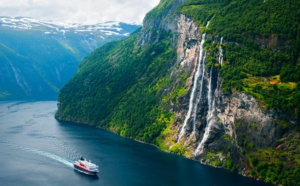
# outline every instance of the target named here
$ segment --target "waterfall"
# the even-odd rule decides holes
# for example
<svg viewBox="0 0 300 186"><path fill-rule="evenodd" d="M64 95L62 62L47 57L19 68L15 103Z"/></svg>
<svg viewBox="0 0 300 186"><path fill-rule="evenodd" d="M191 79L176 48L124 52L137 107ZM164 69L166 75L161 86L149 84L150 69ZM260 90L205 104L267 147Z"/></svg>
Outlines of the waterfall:
<svg viewBox="0 0 300 186"><path fill-rule="evenodd" d="M222 66L223 60L223 52L222 47L223 37L221 37L219 49L219 60L218 60L220 65Z"/></svg>
<svg viewBox="0 0 300 186"><path fill-rule="evenodd" d="M59 69L55 68L57 79L60 83L61 82L61 78L60 71Z"/></svg>
<svg viewBox="0 0 300 186"><path fill-rule="evenodd" d="M9 61L9 63L13 71L17 84L22 88L26 95L29 95L31 90L24 78L21 78L23 77L19 75L19 71L14 67L11 61Z"/></svg>
<svg viewBox="0 0 300 186"><path fill-rule="evenodd" d="M195 123L196 119L197 105L200 101L201 99L201 94L200 96L196 101L196 103L194 103L195 95L199 77L202 70L202 75L200 92L202 95L203 79L204 81L205 71L205 64L206 52L204 57L203 58L203 54L204 48L203 47L205 40L206 33L203 33L202 36L200 45L200 49L198 63L197 68L193 81L193 88L190 96L189 105L189 109L184 121L184 123L179 133L177 141L178 143L186 132L186 126L188 122L191 117L193 111L193 133L195 132L196 128ZM206 29L209 26L210 22L209 20L206 25ZM202 61L202 66L201 64Z"/></svg>
<svg viewBox="0 0 300 186"><path fill-rule="evenodd" d="M206 142L209 136L213 122L213 119L215 111L215 98L214 100L212 93L213 95L212 86L212 78L213 74L212 73L213 67L211 67L210 71L210 75L208 95L208 105L207 122L207 126L206 126L204 134L202 139L195 152L195 155L201 154L203 151L205 142Z"/></svg>
<svg viewBox="0 0 300 186"><path fill-rule="evenodd" d="M203 47L205 40L206 33L202 34L202 39L200 45L200 50L198 63L195 75L193 81L193 86L190 97L189 104L189 109L184 121L184 123L180 131L177 142L179 142L184 134L185 134L186 130L186 126L191 116L192 111L195 106L194 102L197 85L198 80L200 75L201 67L201 63L203 56Z"/></svg>
<svg viewBox="0 0 300 186"><path fill-rule="evenodd" d="M205 61L207 52L206 51L203 59L202 62L201 70L202 68L202 72L201 76L202 75L200 83L200 92L195 104L195 108L194 108L192 116L193 116L193 133L195 133L196 129L196 115L198 107L199 102L200 103L202 95L204 81L205 73Z"/></svg>
<svg viewBox="0 0 300 186"><path fill-rule="evenodd" d="M208 106L207 119L206 121L207 125L202 139L200 143L195 151L194 155L202 154L204 147L205 144L209 136L212 126L216 121L214 120L215 118L216 107L215 104L215 97L213 97L214 92L212 86L213 68L214 67L211 67L210 72L210 77L208 91L208 98L207 96L208 102ZM223 54L222 47L223 37L221 37L219 49L219 63L222 67L223 59ZM221 82L220 84L218 80L217 85L217 89L218 99L219 97L218 103L220 102L221 92Z"/></svg>
<svg viewBox="0 0 300 186"><path fill-rule="evenodd" d="M206 28L209 26L210 22L209 20L206 25Z"/></svg>

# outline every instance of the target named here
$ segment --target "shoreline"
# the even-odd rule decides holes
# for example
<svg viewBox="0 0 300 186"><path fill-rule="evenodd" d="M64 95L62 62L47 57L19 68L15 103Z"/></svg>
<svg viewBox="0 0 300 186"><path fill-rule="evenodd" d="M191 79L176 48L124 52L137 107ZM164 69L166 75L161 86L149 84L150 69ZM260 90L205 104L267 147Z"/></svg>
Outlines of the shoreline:
<svg viewBox="0 0 300 186"><path fill-rule="evenodd" d="M124 136L122 136L118 134L113 131L107 129L103 127L101 127L95 126L85 122L74 122L62 120L55 117L56 120L62 122L64 122L72 124L82 125L92 127L96 129L100 129L110 133L126 139L132 140L139 143L149 145L156 148L157 149L162 152L178 156L192 161L198 163L203 166L214 167L212 168L222 169L228 171L228 172L243 176L244 177L268 184L270 184L276 186L275 184L271 183L267 183L263 180L259 179L256 179L252 177L250 177L243 173L244 168L242 171L234 172L227 169L223 167L214 166L200 161L198 161L193 158L189 158L185 156L177 154L164 150L160 148L156 145L132 138Z"/></svg>

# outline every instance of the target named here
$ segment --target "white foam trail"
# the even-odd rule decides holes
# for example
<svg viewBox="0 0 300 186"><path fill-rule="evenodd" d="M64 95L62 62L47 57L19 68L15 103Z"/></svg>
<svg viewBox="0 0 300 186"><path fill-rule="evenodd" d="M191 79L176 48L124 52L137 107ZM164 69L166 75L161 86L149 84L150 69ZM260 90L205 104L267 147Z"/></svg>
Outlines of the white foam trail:
<svg viewBox="0 0 300 186"><path fill-rule="evenodd" d="M71 160L68 160L62 157L58 156L57 155L42 151L39 150L29 149L30 152L33 152L38 154L49 158L57 161L66 165L70 167L73 167L73 162L72 164Z"/></svg>
<svg viewBox="0 0 300 186"><path fill-rule="evenodd" d="M62 153L62 155L71 159L74 160L75 160L82 156L74 149L69 146L68 145L66 142L62 141L58 138L53 136L46 136L45 138L41 138L43 139L45 143L52 143L50 144L58 150L58 151Z"/></svg>
<svg viewBox="0 0 300 186"><path fill-rule="evenodd" d="M7 144L12 147L22 150L38 154L51 159L59 162L64 164L65 165L69 167L73 167L73 163L72 160L67 159L51 153L35 149L31 149L31 148L24 147L11 143L4 143Z"/></svg>

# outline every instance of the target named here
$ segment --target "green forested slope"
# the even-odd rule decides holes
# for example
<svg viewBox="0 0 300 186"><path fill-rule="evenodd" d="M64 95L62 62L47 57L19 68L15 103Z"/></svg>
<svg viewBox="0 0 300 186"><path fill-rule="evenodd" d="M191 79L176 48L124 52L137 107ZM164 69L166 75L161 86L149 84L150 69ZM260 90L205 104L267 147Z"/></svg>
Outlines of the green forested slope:
<svg viewBox="0 0 300 186"><path fill-rule="evenodd" d="M71 78L74 73L76 73L76 67L79 62L79 56L84 55L79 52L70 51L70 49L64 46L58 41L52 38L48 38L42 35L40 31L28 30L15 30L8 28L2 28L1 26L0 31L1 36L0 41L0 75L1 73L0 80L0 100L13 99L54 99L57 97L59 89L65 84L67 80Z"/></svg>
<svg viewBox="0 0 300 186"><path fill-rule="evenodd" d="M119 28L120 35L108 35L98 30L93 30L78 32L72 28L66 28L59 32L60 27L53 25L49 27L42 25L38 26L34 25L31 29L22 29L18 27L20 23L12 18L2 18L1 16L0 21L0 100L40 99L57 99L59 89L63 87L66 82L77 72L77 67L80 61L98 47L103 45L109 42L125 38L124 33L131 32L140 27L139 26L120 23ZM9 22L16 24L15 27L4 26ZM3 23L3 19L8 19ZM28 25L33 24L29 21Z"/></svg>
<svg viewBox="0 0 300 186"><path fill-rule="evenodd" d="M207 69L214 64L222 78L222 89L224 93L245 92L257 98L263 109L271 109L283 114L282 120L275 121L277 127L281 129L280 140L274 142L272 147L259 149L249 142L251 137L242 134L236 138L243 140L238 141L247 160L246 164L249 169L245 170L250 176L274 183L288 185L297 185L299 181L300 167L299 139L300 103L300 1L296 0L188 0L171 14L182 13L191 18L201 27L200 32L207 32L205 48L208 52L207 61ZM185 84L189 76L184 74L176 79L171 78L170 73L176 59L172 34L153 28L146 28L151 30L150 34L155 40L145 45L137 45L140 30L125 40L108 44L98 49L81 63L79 71L67 85L62 89L59 97L60 105L56 117L63 120L87 123L108 129L121 135L157 144L162 148L161 137L176 134L176 132L170 132L170 124L174 123L176 111L170 111L170 104L178 104L178 97L184 99L188 91ZM146 15L146 22L156 22L148 25L158 25L158 20L162 19L174 1L163 0L158 7ZM221 37L225 38L222 45L224 56L224 61L222 68L218 62L219 49ZM177 143L167 150L180 154L185 150ZM233 170L237 169L232 161L226 161L224 167ZM204 26L210 19L210 25L206 30ZM288 118L294 122L287 122ZM181 123L184 121L175 121Z"/></svg>
<svg viewBox="0 0 300 186"><path fill-rule="evenodd" d="M164 78L167 73L167 66L174 61L175 55L168 41L171 34L163 33L162 41L145 47L137 46L135 44L138 35L137 33L122 41L108 44L94 52L82 62L79 68L79 72L73 78L61 91L59 99L61 106L56 116L65 120L77 120L110 129L122 135L143 140L149 142L153 142L154 138L158 136L166 124L160 122L154 125L158 115L163 115L163 111L159 109L159 102L161 95L162 87L159 85L165 82Z"/></svg>

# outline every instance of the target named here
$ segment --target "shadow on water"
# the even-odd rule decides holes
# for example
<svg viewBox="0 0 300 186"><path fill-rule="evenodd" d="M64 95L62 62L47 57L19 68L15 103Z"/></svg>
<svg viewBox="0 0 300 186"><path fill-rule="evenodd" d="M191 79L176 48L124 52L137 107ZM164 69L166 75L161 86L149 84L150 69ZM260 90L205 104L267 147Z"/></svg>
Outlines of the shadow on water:
<svg viewBox="0 0 300 186"><path fill-rule="evenodd" d="M89 181L93 182L94 181L98 181L99 180L99 176L97 175L90 175L83 173L80 172L74 169L74 174L81 179L89 180Z"/></svg>

